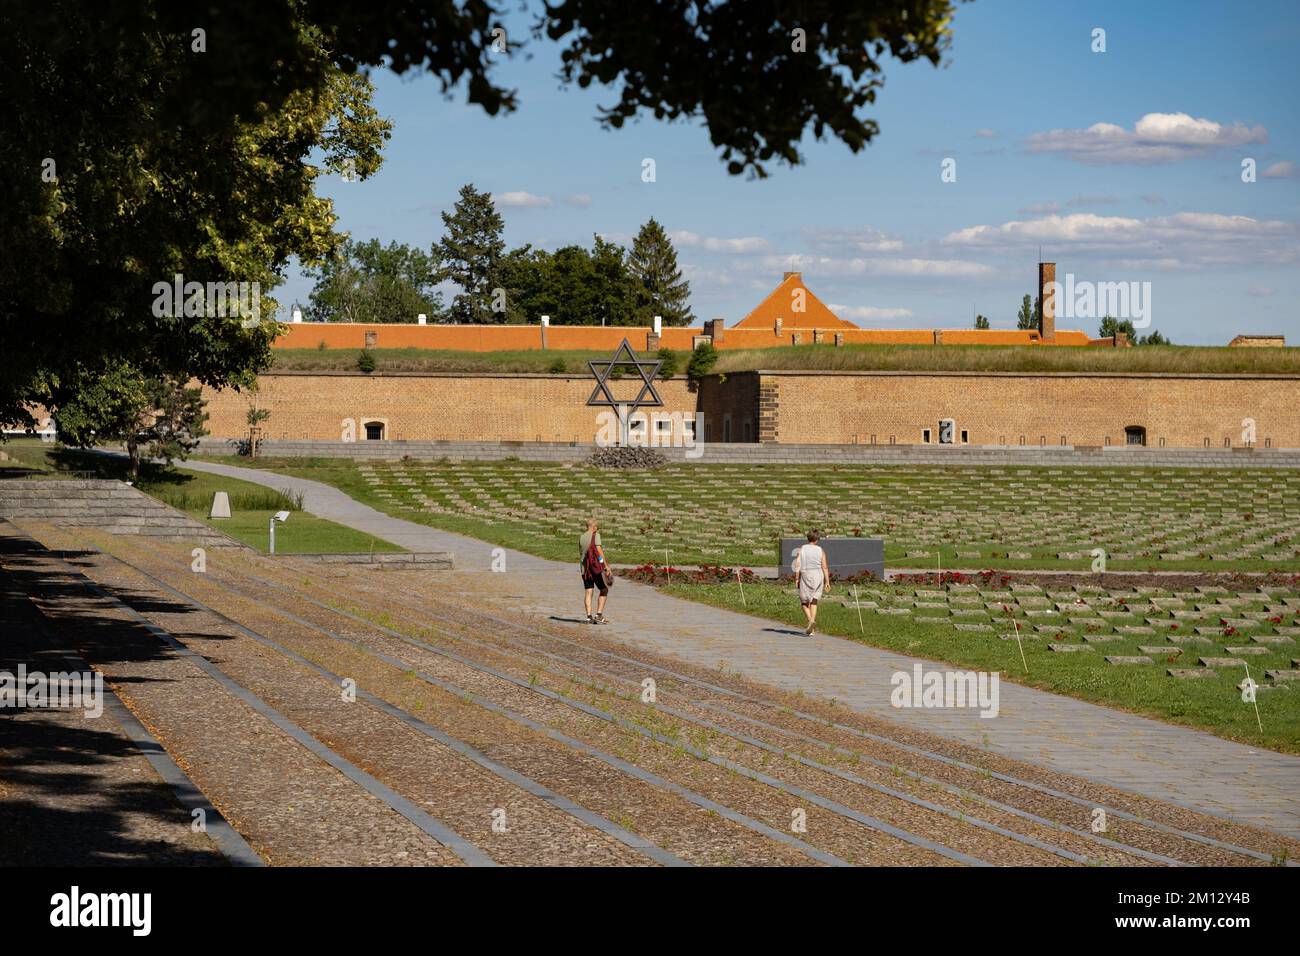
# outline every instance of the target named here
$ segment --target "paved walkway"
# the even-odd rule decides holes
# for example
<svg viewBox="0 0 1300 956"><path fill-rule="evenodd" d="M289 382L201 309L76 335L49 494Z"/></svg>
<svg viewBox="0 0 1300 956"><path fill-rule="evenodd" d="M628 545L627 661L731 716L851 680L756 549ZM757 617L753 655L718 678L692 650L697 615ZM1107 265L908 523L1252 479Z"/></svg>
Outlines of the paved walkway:
<svg viewBox="0 0 1300 956"><path fill-rule="evenodd" d="M829 698L861 712L1049 768L1300 837L1300 757L1256 749L1203 733L1003 681L1000 690L1000 713L996 719L982 719L973 709L894 709L889 702L891 674L910 670L918 659L828 636L807 637L785 625L671 597L649 587L620 580L610 597L608 637L713 668L724 661L730 669L767 684ZM304 494L304 509L315 514L418 551L453 551L457 570L448 576L448 586L474 588L480 572L489 572L495 548L488 543L385 515L322 483L251 469L191 461L182 466ZM507 549L505 587L476 587L485 601L548 617L581 619L581 596L575 564L563 564Z"/></svg>

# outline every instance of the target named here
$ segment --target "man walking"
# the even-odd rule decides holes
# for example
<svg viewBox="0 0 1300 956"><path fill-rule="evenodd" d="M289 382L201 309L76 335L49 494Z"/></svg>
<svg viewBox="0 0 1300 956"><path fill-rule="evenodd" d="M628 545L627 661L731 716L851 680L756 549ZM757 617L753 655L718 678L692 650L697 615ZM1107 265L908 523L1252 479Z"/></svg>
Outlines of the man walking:
<svg viewBox="0 0 1300 956"><path fill-rule="evenodd" d="M807 621L806 634L810 636L814 634L818 603L825 589L829 588L829 571L825 551L817 544L819 537L818 531L812 530L807 533L808 543L800 547L795 553L792 570L797 580L800 602Z"/></svg>
<svg viewBox="0 0 1300 956"><path fill-rule="evenodd" d="M580 569L584 590L584 606L589 624L609 624L603 613L607 597L612 574L604 555L597 521L590 517L587 522L587 531L580 536ZM595 615L592 614L593 591L599 590Z"/></svg>

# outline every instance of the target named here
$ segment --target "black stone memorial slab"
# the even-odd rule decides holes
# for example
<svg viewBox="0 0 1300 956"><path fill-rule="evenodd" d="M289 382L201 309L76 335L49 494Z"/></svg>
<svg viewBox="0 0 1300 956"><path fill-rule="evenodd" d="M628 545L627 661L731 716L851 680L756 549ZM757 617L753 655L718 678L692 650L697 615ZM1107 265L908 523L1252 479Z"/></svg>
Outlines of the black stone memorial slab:
<svg viewBox="0 0 1300 956"><path fill-rule="evenodd" d="M849 577L869 570L878 580L884 580L884 539L849 537L845 538L821 538L818 543L825 552L832 575L839 577ZM779 576L784 579L792 578L791 565L796 551L803 545L808 543L806 537L796 538L780 538L778 561Z"/></svg>

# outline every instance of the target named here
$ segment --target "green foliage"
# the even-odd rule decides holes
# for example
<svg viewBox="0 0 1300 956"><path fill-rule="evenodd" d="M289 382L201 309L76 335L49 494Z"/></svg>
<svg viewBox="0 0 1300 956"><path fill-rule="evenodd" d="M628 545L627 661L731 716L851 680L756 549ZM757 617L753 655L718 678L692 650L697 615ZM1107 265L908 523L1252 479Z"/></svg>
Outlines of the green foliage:
<svg viewBox="0 0 1300 956"><path fill-rule="evenodd" d="M338 251L309 272L315 279L308 312L315 321L357 322L414 323L421 312L435 322L445 314L440 293L434 289L433 275L434 265L430 255L420 250L392 241L385 247L377 240L355 242L348 238Z"/></svg>
<svg viewBox="0 0 1300 956"><path fill-rule="evenodd" d="M924 58L937 66L950 41L954 4L948 0L877 0L868 4L847 4L839 0L808 0L793 6L773 0L749 0L745 3L702 3L685 0L650 4L611 4L604 0L557 0L547 6L540 22L550 39L569 41L561 56L563 78L586 88L592 81L617 87L618 101L601 109L601 124L616 130L643 111L659 119L702 119L729 172L765 176L765 164L773 159L792 165L802 162L799 147L809 126L819 140L827 130L856 153L878 133L877 123L858 114L880 94L884 54L904 63ZM798 49L795 27L804 30L805 49ZM781 109L769 108L778 90Z"/></svg>
<svg viewBox="0 0 1300 956"><path fill-rule="evenodd" d="M674 350L667 348L660 348L656 353L656 358L660 363L659 376L663 379L670 379L680 370L681 362L681 355Z"/></svg>
<svg viewBox="0 0 1300 956"><path fill-rule="evenodd" d="M719 357L719 353L715 346L708 341L697 346L693 351L687 367L687 375L690 380L697 382L709 373L717 363Z"/></svg>
<svg viewBox="0 0 1300 956"><path fill-rule="evenodd" d="M98 442L122 441L127 435L135 434L141 428L148 392L143 377L135 370L125 365L117 365L96 376L86 376L83 387L73 400L62 405L55 413L54 418L61 439L68 444L80 447L92 447Z"/></svg>
<svg viewBox="0 0 1300 956"><path fill-rule="evenodd" d="M363 75L337 69L319 31L293 14L289 3L230 3L204 22L210 53L191 54L193 17L169 4L95 4L22 1L0 9L0 164L12 174L0 178L0 248L0 354L24 358L0 366L0 417L22 419L24 401L59 406L75 397L85 370L128 365L147 378L197 379L212 386L245 383L269 363L275 303L269 296L292 256L311 264L329 253L334 243L332 205L313 192L320 169L308 160L319 154L326 169L368 176L377 169L389 126L370 106L371 85ZM245 329L239 318L182 314L181 303L150 307L179 272L184 282L260 284L260 324Z"/></svg>
<svg viewBox="0 0 1300 956"><path fill-rule="evenodd" d="M549 364L547 371L553 374L562 374L567 372L567 361L562 357L557 357Z"/></svg>
<svg viewBox="0 0 1300 956"><path fill-rule="evenodd" d="M637 284L628 271L625 249L594 235L592 251L576 245L563 247L551 253L526 245L510 251L501 260L499 276L507 294L507 321L523 324L548 314L555 325L624 325L632 323Z"/></svg>
<svg viewBox="0 0 1300 956"><path fill-rule="evenodd" d="M54 416L62 440L71 445L85 447L114 442L125 442L130 458L132 475L138 475L143 450L151 457L163 457L169 464L176 458L184 459L206 432L201 387L189 387L182 381L159 377L147 377L128 365L119 364L96 374L82 376L73 397L58 408Z"/></svg>
<svg viewBox="0 0 1300 956"><path fill-rule="evenodd" d="M683 279L677 264L676 252L670 239L659 223L652 217L642 226L634 240L628 260L630 273L640 286L636 289L635 324L650 325L655 314L661 316L665 324L672 326L689 325L695 318L689 306L689 282Z"/></svg>
<svg viewBox="0 0 1300 956"><path fill-rule="evenodd" d="M974 324L974 328L978 330L986 330L990 329L990 320L985 316L981 314L975 317Z"/></svg>
<svg viewBox="0 0 1300 956"><path fill-rule="evenodd" d="M1034 303L1034 298L1027 293L1023 297L1020 310L1017 316L1017 330L1035 330L1039 328L1038 313Z"/></svg>
<svg viewBox="0 0 1300 956"><path fill-rule="evenodd" d="M1123 334L1127 336L1129 342L1135 346L1145 346L1149 345L1168 346L1174 344L1156 329L1146 336L1139 336L1132 320L1118 320L1110 316L1106 316L1102 319L1099 329L1099 337L1111 337L1117 334Z"/></svg>
<svg viewBox="0 0 1300 956"><path fill-rule="evenodd" d="M367 349L362 349L357 356L356 365L361 372L368 374L374 372L376 365L376 361L374 355Z"/></svg>
<svg viewBox="0 0 1300 956"><path fill-rule="evenodd" d="M433 277L435 282L449 280L457 284L461 290L452 303L449 315L454 321L468 323L506 322L506 311L493 311L493 289L502 288L501 261L505 251L503 235L504 223L489 193L478 191L471 182L462 187L452 212L442 212L446 235L432 247L432 257L438 264Z"/></svg>
<svg viewBox="0 0 1300 956"><path fill-rule="evenodd" d="M1117 334L1126 334L1130 342L1136 343L1137 336L1132 320L1118 320L1110 316L1105 316L1101 321L1099 328L1099 337L1111 337Z"/></svg>

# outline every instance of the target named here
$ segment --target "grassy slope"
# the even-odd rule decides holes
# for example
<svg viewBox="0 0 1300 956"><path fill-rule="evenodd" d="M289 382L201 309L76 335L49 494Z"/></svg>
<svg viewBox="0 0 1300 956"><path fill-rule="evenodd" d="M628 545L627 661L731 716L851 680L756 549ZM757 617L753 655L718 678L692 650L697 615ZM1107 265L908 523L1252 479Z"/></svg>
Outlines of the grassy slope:
<svg viewBox="0 0 1300 956"><path fill-rule="evenodd" d="M843 346L813 345L770 349L722 351L716 370L722 372L755 369L869 370L1005 372L1112 372L1300 374L1300 348L1250 348L1151 346L1124 349L1079 347L955 345L938 347L921 345L859 345Z"/></svg>
<svg viewBox="0 0 1300 956"><path fill-rule="evenodd" d="M804 345L762 349L721 350L715 372L732 372L761 369L944 371L1235 373L1300 375L1300 348L1251 348L1156 346L1124 349L1032 346ZM492 352L409 349L371 349L378 371L588 373L587 361L608 358L608 352L581 350L511 350ZM276 349L273 371L356 371L357 350Z"/></svg>
<svg viewBox="0 0 1300 956"><path fill-rule="evenodd" d="M277 529L277 551L283 553L343 553L405 550L395 545L302 511L298 502L273 490L252 483L209 474L145 465L135 487L252 547L266 552L269 545L269 520L276 511L289 510L292 517ZM95 472L99 478L125 478L125 463L31 440L16 440L0 446L14 461L0 461L0 476L28 471L32 477L50 478L71 477L82 471ZM226 491L231 498L232 519L211 520L206 516L215 491Z"/></svg>
<svg viewBox="0 0 1300 956"><path fill-rule="evenodd" d="M608 359L609 352L580 350L508 350L489 352L446 350L409 349L370 349L378 371L439 372L589 373L587 361ZM275 349L272 371L357 371L357 350Z"/></svg>
<svg viewBox="0 0 1300 956"><path fill-rule="evenodd" d="M1210 649L1184 648L1179 660L1156 659L1155 665L1117 666L1104 663L1104 655L1138 655L1137 645L1162 644L1164 637L1148 635L1100 645L1091 653L1061 653L1049 651L1047 636L1022 641L1026 663L1022 663L1018 643L991 634L966 632L863 612L861 626L855 608L825 603L818 613L819 630L873 646L976 670L1000 671L1003 679L1203 730L1244 743L1300 754L1300 696L1295 688L1257 693L1262 735L1252 706L1243 702L1237 686L1245 671L1221 671L1215 679L1185 680L1165 676L1169 667L1194 667L1199 655L1219 656ZM798 627L801 632L804 621L797 599L770 582L745 586L744 602L737 585L689 584L665 586L667 593ZM1286 668L1297 651L1293 645L1250 660L1251 674L1264 685L1263 668ZM877 595L858 589L864 602ZM1076 732L1086 735L1088 727L1079 727ZM798 633L789 640L805 639Z"/></svg>

